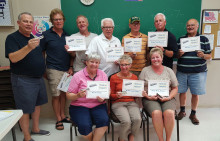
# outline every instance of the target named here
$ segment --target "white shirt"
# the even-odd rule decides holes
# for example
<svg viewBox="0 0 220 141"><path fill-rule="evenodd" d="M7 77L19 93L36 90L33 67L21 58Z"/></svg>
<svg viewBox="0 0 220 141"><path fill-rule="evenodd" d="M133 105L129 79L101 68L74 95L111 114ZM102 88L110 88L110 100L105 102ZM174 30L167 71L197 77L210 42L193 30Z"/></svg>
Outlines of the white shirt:
<svg viewBox="0 0 220 141"><path fill-rule="evenodd" d="M106 62L106 49L109 47L121 47L121 43L119 39L113 36L112 36L111 40L109 40L105 37L103 33L98 36L92 39L88 48L85 54L96 53L100 55L101 57L101 61L99 67L99 69L103 70L107 75L108 76L109 76L119 71L119 66L117 65L113 62Z"/></svg>
<svg viewBox="0 0 220 141"><path fill-rule="evenodd" d="M85 52L87 51L76 51L76 56L74 60L73 69L74 69L74 73L79 71L83 69L86 65L82 62L86 60L86 57ZM97 34L91 33L90 32L89 36L85 37L86 45L87 50L88 48L88 47L91 41L94 37L98 36ZM71 35L72 36L85 36L83 35L79 32Z"/></svg>

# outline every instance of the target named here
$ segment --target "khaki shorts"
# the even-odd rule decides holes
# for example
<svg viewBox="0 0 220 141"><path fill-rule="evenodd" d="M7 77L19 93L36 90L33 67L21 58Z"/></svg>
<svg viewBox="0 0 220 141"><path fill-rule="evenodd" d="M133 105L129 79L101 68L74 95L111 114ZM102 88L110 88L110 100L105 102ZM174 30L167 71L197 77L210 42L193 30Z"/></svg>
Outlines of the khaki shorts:
<svg viewBox="0 0 220 141"><path fill-rule="evenodd" d="M146 111L147 109L148 114L149 112L150 114L151 115L153 111L158 110L162 111L163 112L169 109L170 110L171 110L175 111L176 109L176 100L177 99L173 98L171 100L164 102L160 102L156 101L148 100L145 98L143 98L142 101L143 106Z"/></svg>
<svg viewBox="0 0 220 141"><path fill-rule="evenodd" d="M61 91L57 89L57 87L62 77L65 72L64 71L60 71L53 69L46 69L47 76L48 80L49 86L52 96L59 96Z"/></svg>

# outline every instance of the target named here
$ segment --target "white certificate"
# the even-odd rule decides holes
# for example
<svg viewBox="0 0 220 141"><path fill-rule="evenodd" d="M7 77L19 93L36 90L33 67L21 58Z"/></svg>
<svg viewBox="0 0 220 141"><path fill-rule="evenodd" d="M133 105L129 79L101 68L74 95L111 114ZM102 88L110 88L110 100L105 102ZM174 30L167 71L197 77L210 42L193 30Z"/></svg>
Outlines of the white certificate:
<svg viewBox="0 0 220 141"><path fill-rule="evenodd" d="M167 80L148 80L148 95L151 96L156 96L154 95L159 94L161 96L169 96L169 81Z"/></svg>
<svg viewBox="0 0 220 141"><path fill-rule="evenodd" d="M162 32L148 32L148 47L153 47L158 46L167 47L168 41L168 32L166 31Z"/></svg>
<svg viewBox="0 0 220 141"><path fill-rule="evenodd" d="M68 36L70 37L66 37L66 43L69 47L68 51L81 51L86 50L86 46L85 37L83 36Z"/></svg>
<svg viewBox="0 0 220 141"><path fill-rule="evenodd" d="M124 53L124 48L122 47L110 47L106 49L106 62L114 62L120 58Z"/></svg>
<svg viewBox="0 0 220 141"><path fill-rule="evenodd" d="M144 90L144 81L140 80L135 80L123 79L123 83L122 88L123 96L128 96L139 97L143 97L142 94L142 93Z"/></svg>
<svg viewBox="0 0 220 141"><path fill-rule="evenodd" d="M69 87L70 81L71 83L72 76L67 73L64 73L61 80L60 81L57 87L57 89L63 91L63 92L67 92L67 91Z"/></svg>
<svg viewBox="0 0 220 141"><path fill-rule="evenodd" d="M142 44L142 38L125 38L124 41L125 52L141 52Z"/></svg>
<svg viewBox="0 0 220 141"><path fill-rule="evenodd" d="M110 83L107 81L87 81L87 90L88 88L86 98L92 99L96 99L98 95L101 98L105 99L109 99L110 89Z"/></svg>
<svg viewBox="0 0 220 141"><path fill-rule="evenodd" d="M182 38L180 40L181 47L181 51L182 50L185 52L190 52L198 50L201 50L200 43L200 36L198 36L194 37Z"/></svg>

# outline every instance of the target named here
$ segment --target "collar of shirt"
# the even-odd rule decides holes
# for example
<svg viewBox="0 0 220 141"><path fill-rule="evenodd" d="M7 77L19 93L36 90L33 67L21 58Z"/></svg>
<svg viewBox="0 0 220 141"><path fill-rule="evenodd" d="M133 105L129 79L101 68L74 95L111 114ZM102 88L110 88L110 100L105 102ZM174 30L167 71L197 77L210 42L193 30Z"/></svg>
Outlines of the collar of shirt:
<svg viewBox="0 0 220 141"><path fill-rule="evenodd" d="M143 37L142 36L142 34L141 31L139 37L137 37L131 34L131 31L129 34L130 37L139 38Z"/></svg>
<svg viewBox="0 0 220 141"><path fill-rule="evenodd" d="M84 75L88 78L90 78L90 79L94 81L99 74L99 70L98 69L96 75L93 79L91 78L90 77L87 71L87 67L86 66L83 70Z"/></svg>
<svg viewBox="0 0 220 141"><path fill-rule="evenodd" d="M101 39L106 41L111 42L115 41L115 36L114 38L113 34L111 40L108 40L104 35L102 31L102 34L100 34Z"/></svg>
<svg viewBox="0 0 220 141"><path fill-rule="evenodd" d="M49 29L51 33L58 34L54 31L53 30L53 26ZM63 32L61 36L67 35L67 34L63 28Z"/></svg>

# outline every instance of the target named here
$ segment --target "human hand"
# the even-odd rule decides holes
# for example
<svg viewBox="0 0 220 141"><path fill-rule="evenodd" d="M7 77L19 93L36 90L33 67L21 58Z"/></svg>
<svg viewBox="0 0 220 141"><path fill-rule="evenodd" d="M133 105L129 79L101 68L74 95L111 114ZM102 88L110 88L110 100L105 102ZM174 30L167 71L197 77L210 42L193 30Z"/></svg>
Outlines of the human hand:
<svg viewBox="0 0 220 141"><path fill-rule="evenodd" d="M81 90L81 91L77 93L77 97L80 98L87 96L86 95L86 90Z"/></svg>
<svg viewBox="0 0 220 141"><path fill-rule="evenodd" d="M116 95L119 99L120 98L122 97L122 92L117 92Z"/></svg>
<svg viewBox="0 0 220 141"><path fill-rule="evenodd" d="M71 66L67 72L67 73L70 75L68 76L73 75L73 68Z"/></svg>
<svg viewBox="0 0 220 141"><path fill-rule="evenodd" d="M155 46L156 48L160 48L162 51L163 53L164 49L162 46Z"/></svg>
<svg viewBox="0 0 220 141"><path fill-rule="evenodd" d="M199 50L198 52L197 50L197 56L203 58L204 60L204 53L203 52Z"/></svg>
<svg viewBox="0 0 220 141"><path fill-rule="evenodd" d="M130 56L133 60L137 55L136 52L132 52L130 55Z"/></svg>
<svg viewBox="0 0 220 141"><path fill-rule="evenodd" d="M34 39L30 39L28 42L28 46L32 51L34 49L39 45L40 41L38 38L32 38Z"/></svg>
<svg viewBox="0 0 220 141"><path fill-rule="evenodd" d="M180 58L185 52L180 49L179 49L178 54Z"/></svg>
<svg viewBox="0 0 220 141"><path fill-rule="evenodd" d="M102 97L97 96L97 100L100 102L102 102L106 99L100 98Z"/></svg>
<svg viewBox="0 0 220 141"><path fill-rule="evenodd" d="M172 99L169 97L158 97L158 99L162 102L168 101Z"/></svg>

